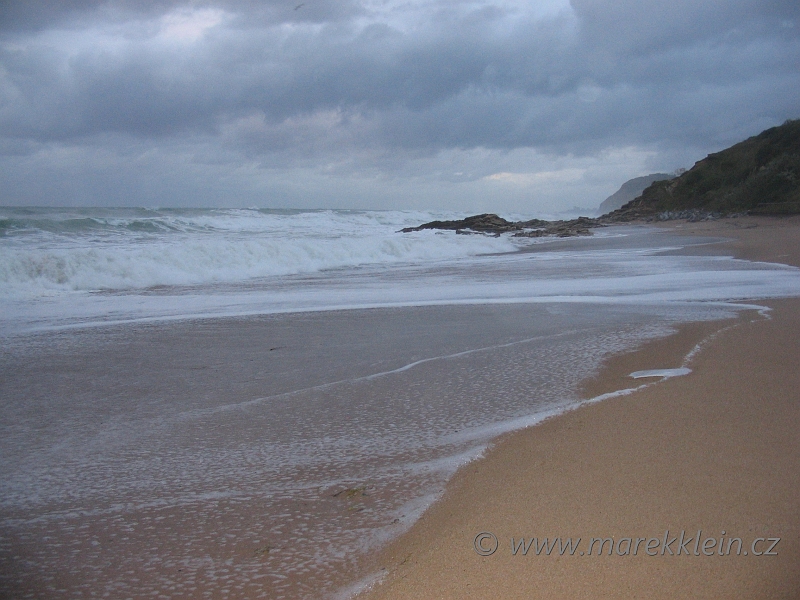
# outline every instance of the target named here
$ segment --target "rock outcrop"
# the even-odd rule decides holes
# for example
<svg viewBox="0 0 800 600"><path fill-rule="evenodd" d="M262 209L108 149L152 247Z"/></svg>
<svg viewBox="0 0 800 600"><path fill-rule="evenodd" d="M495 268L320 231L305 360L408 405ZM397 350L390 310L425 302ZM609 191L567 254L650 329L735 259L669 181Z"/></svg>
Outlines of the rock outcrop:
<svg viewBox="0 0 800 600"><path fill-rule="evenodd" d="M408 227L400 230L404 233L429 229L454 230L458 233L476 233L494 235L499 235L503 233L512 233L514 237L543 237L548 236L565 237L585 235L591 235L590 227L605 226L594 219L586 217L565 221L548 221L537 219L525 221L509 221L495 214L481 214L459 220L443 221L434 221L415 227Z"/></svg>

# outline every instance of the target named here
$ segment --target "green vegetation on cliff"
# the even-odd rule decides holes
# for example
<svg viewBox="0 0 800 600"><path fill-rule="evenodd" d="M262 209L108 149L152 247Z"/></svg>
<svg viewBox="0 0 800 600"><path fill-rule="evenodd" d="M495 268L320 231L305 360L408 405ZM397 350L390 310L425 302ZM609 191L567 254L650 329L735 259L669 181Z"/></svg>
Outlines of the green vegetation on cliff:
<svg viewBox="0 0 800 600"><path fill-rule="evenodd" d="M764 214L783 214L800 213L800 120L790 120L780 126L772 128L720 152L709 155L677 178L653 183L641 195L604 218L619 221L651 217L664 213L691 211L726 214L737 213Z"/></svg>

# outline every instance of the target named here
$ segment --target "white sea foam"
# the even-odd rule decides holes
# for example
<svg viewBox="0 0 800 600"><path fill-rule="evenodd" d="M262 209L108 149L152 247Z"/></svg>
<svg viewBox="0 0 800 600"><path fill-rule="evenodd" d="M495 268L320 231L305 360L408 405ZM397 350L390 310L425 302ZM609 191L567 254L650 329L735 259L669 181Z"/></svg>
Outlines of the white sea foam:
<svg viewBox="0 0 800 600"><path fill-rule="evenodd" d="M656 377L664 379L679 376L683 376L691 373L691 369L684 367L679 368L663 369L655 369L643 370L630 373L630 377L635 379Z"/></svg>
<svg viewBox="0 0 800 600"><path fill-rule="evenodd" d="M292 274L313 273L334 268L439 260L479 254L511 251L518 247L507 237L438 235L432 230L399 235L397 229L447 215L414 212L300 211L284 212L249 210L223 210L121 214L97 209L96 214L44 213L32 218L0 218L3 234L0 238L0 293L10 298L33 298L61 292L138 289L159 286L180 286L238 282Z"/></svg>
<svg viewBox="0 0 800 600"><path fill-rule="evenodd" d="M363 308L458 304L554 302L611 303L718 302L798 295L800 270L791 267L742 261L722 256L665 256L687 242L640 226L600 229L591 237L563 242L430 231L397 233L402 227L459 215L416 212L207 210L161 211L97 209L42 211L0 219L0 301L3 305L0 332L138 321ZM513 252L525 248L549 249L535 252Z"/></svg>

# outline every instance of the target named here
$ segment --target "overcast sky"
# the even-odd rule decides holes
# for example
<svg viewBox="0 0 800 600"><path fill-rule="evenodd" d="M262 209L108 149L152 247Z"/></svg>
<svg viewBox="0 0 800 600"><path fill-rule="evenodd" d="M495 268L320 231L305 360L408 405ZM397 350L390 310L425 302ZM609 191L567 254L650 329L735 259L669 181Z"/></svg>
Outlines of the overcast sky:
<svg viewBox="0 0 800 600"><path fill-rule="evenodd" d="M800 3L796 0L496 0L215 0L193 2L142 0L0 0L0 205L217 206L380 208L444 208L453 210L530 213L596 206L629 178L653 172L673 171L787 119L800 117Z"/></svg>

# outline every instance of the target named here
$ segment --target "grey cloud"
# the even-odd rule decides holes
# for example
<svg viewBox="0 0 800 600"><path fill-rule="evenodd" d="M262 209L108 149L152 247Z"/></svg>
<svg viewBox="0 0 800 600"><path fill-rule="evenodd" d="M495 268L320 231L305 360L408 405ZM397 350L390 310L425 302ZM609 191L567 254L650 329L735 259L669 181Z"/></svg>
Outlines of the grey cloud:
<svg viewBox="0 0 800 600"><path fill-rule="evenodd" d="M558 138L559 121L550 132L524 135L530 113L560 114L559 106L572 106L572 97L581 86L594 86L616 96L615 86L640 87L644 99L650 89L712 84L754 76L764 70L795 72L799 54L797 37L779 29L774 36L762 34L760 21L793 16L798 10L779 6L760 12L747 3L726 3L728 11L696 10L702 3L683 1L660 10L661 3L573 0L580 33L578 39L571 39L570 24L563 19L520 22L503 38L489 33L496 12L476 11L467 18L446 21L447 28L404 34L378 23L359 31L346 24L324 26L321 30L300 29L287 35L276 27L221 30L186 48L169 52L158 46L133 42L120 53L89 49L66 60L45 43L3 51L7 87L15 90L2 115L5 135L59 140L110 131L155 137L193 130L213 131L222 120L257 111L276 121L320 110L391 111L403 107L426 123L456 104L463 112L448 119L456 129L440 132L440 143L468 146L476 144L505 145L544 142ZM496 139L486 139L484 122L464 123L464 113L477 119L504 122L510 118L504 98L510 93L524 104L514 108L518 121L500 128ZM742 33L742 22L751 29L749 38L741 43L725 36ZM614 126L617 120L607 113L600 116ZM485 101L493 93L500 99L496 105ZM768 51L760 55L756 37ZM461 105L471 97L475 105Z"/></svg>
<svg viewBox="0 0 800 600"><path fill-rule="evenodd" d="M29 33L53 27L79 28L98 19L123 20L133 17L144 17L162 14L171 8L185 3L184 0L163 1L159 0L119 0L111 2L107 0L60 0L56 3L49 0L27 0L4 2L0 24L0 32L6 33L10 32Z"/></svg>
<svg viewBox="0 0 800 600"><path fill-rule="evenodd" d="M300 0L189 0L92 0L30 0L14 1L4 2L0 16L0 33L27 34L52 28L79 29L99 22L122 23L133 20L156 18L179 8L193 9L220 8L238 16L234 24L244 28L293 22L311 22L316 23L340 21L364 13L364 7L356 0L314 0L307 2Z"/></svg>
<svg viewBox="0 0 800 600"><path fill-rule="evenodd" d="M210 0L192 3L121 0L98 2L72 0L55 6L48 2L11 2L0 26L0 156L31 156L53 146L93 148L129 144L194 154L201 163L223 165L251 159L265 168L309 168L326 163L401 173L405 164L451 150L536 148L557 155L590 155L608 147L659 147L671 156L685 155L677 148L716 149L800 113L800 5L795 2L740 0L721 2L634 0L571 0L570 9L541 18L518 7L477 2L430 2L403 22L410 5L397 4L390 20L368 4L357 2ZM159 40L153 37L156 19L180 8L225 10L225 18L194 41Z"/></svg>
<svg viewBox="0 0 800 600"><path fill-rule="evenodd" d="M785 20L798 20L800 9L797 3L772 0L735 0L728 2L705 2L694 0L674 0L670 2L627 0L569 0L581 24L581 32L588 44L598 48L609 49L613 52L645 54L669 48L684 47L711 39L735 41L762 35L773 35Z"/></svg>
<svg viewBox="0 0 800 600"><path fill-rule="evenodd" d="M16 91L17 113L6 112L5 126L8 133L23 135L60 138L113 130L148 135L171 132L177 129L213 126L219 118L258 109L273 120L335 107L370 110L402 105L419 112L457 95L469 86L502 88L512 83L529 87L536 82L546 90L552 87L545 60L539 59L540 65L532 65L529 56L545 56L547 48L527 45L509 48L519 58L519 63L507 68L509 47L501 40L485 44L474 26L471 31L437 32L419 39L394 32L387 27L373 26L353 36L352 28L331 28L320 33L301 31L277 40L275 30L226 31L195 47L171 54L133 44L124 54L89 50L65 60L51 47L37 44L25 49L5 49L3 55L8 87ZM520 67L541 67L533 77L525 77Z"/></svg>

